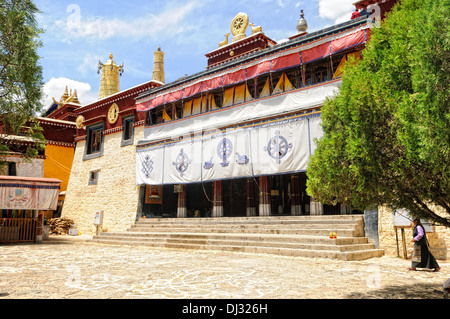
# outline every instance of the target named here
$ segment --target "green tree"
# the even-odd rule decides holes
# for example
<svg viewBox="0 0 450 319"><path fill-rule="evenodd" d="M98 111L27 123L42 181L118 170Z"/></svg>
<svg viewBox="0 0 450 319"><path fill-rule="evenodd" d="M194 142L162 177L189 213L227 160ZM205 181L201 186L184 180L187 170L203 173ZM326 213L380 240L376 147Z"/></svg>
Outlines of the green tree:
<svg viewBox="0 0 450 319"><path fill-rule="evenodd" d="M42 85L42 67L38 64L39 57L36 50L42 45L38 38L41 31L37 26L35 16L39 11L31 0L0 0L0 114L5 135L25 135L32 138L37 142L29 144L25 149L20 149L26 158L34 158L43 147L43 134L38 122L32 120L41 109ZM14 143L6 143L4 138L0 142L0 155L7 154L14 147ZM27 128L24 127L27 122Z"/></svg>
<svg viewBox="0 0 450 319"><path fill-rule="evenodd" d="M450 2L446 0L402 0L388 16L379 28L372 29L371 39L364 51L364 59L355 66L346 67L340 92L336 97L327 100L322 110L324 136L318 143L318 147L309 164L308 171L308 193L317 200L330 204L343 203L362 210L379 205L388 204L395 208L408 208L413 216L428 219L450 228L450 138L449 81L450 71L449 30Z"/></svg>

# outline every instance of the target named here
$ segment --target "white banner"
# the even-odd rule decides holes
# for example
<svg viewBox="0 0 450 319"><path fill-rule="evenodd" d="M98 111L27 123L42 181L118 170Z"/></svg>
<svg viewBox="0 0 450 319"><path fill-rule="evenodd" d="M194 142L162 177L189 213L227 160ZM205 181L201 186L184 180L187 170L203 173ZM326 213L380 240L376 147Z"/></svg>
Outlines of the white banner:
<svg viewBox="0 0 450 319"><path fill-rule="evenodd" d="M240 130L229 131L207 137L203 139L203 147L202 152L203 156L202 169L202 181L210 180L229 179L236 177L252 176L252 162L250 152L250 145L249 130L245 129L238 129Z"/></svg>
<svg viewBox="0 0 450 319"><path fill-rule="evenodd" d="M254 175L258 176L300 171L306 169L309 155L308 118L300 120L288 121L285 123L274 125L268 125L257 128L251 132L252 156L254 159Z"/></svg>
<svg viewBox="0 0 450 319"><path fill-rule="evenodd" d="M163 184L179 184L197 182L201 182L201 140L188 140L186 141L178 142L165 146L163 176Z"/></svg>
<svg viewBox="0 0 450 319"><path fill-rule="evenodd" d="M260 176L305 171L311 154L315 149L314 138L320 138L322 134L320 114L300 116L274 122L256 124L251 126L232 129L225 131L208 132L196 138L186 138L180 141L137 150L137 185L147 184L153 185L195 183L208 181Z"/></svg>
<svg viewBox="0 0 450 319"><path fill-rule="evenodd" d="M8 181L3 180L7 177L3 177L0 182L0 209L14 210L56 210L57 208L58 199L61 181L48 183L42 182L36 182L19 180L13 181L10 177Z"/></svg>
<svg viewBox="0 0 450 319"><path fill-rule="evenodd" d="M309 118L309 122L310 144L310 154L312 155L317 147L317 145L315 141L315 139L319 140L323 135L323 130L321 125L322 121L319 115L314 117Z"/></svg>
<svg viewBox="0 0 450 319"><path fill-rule="evenodd" d="M164 147L155 147L151 152L147 151L137 151L136 158L136 170L137 184L140 185L146 184L151 185L158 185L163 184L163 178L164 156Z"/></svg>

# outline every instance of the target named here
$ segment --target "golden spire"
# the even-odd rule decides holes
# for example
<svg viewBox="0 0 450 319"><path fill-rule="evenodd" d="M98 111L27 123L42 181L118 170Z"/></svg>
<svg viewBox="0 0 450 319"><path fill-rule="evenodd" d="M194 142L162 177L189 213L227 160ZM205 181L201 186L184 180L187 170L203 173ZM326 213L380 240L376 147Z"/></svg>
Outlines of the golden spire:
<svg viewBox="0 0 450 319"><path fill-rule="evenodd" d="M77 90L75 90L74 93L74 97L73 102L79 104L80 104L80 102L77 95Z"/></svg>
<svg viewBox="0 0 450 319"><path fill-rule="evenodd" d="M164 52L161 51L161 47L158 47L157 51L154 54L154 60L153 79L154 81L158 81L164 84L165 82L164 60Z"/></svg>
<svg viewBox="0 0 450 319"><path fill-rule="evenodd" d="M101 73L99 99L101 99L119 92L120 90L120 77L124 71L124 65L118 66L114 61L112 52L109 56L109 60L103 64L100 60L98 67L98 73L102 72Z"/></svg>
<svg viewBox="0 0 450 319"><path fill-rule="evenodd" d="M68 87L66 86L65 90L60 100L62 102L63 102L69 98L70 96L68 92Z"/></svg>

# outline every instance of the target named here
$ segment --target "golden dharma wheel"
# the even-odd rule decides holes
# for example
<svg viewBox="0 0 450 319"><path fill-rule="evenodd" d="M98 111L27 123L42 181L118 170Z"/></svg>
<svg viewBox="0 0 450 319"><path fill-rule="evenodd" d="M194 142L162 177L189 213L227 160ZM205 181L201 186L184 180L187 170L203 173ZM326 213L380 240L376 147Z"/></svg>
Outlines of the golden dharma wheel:
<svg viewBox="0 0 450 319"><path fill-rule="evenodd" d="M117 104L115 102L110 108L108 114L108 120L110 124L113 124L117 122L119 115L119 108Z"/></svg>
<svg viewBox="0 0 450 319"><path fill-rule="evenodd" d="M76 120L76 126L78 129L82 129L83 127L83 123L85 119L84 118L82 115L79 115Z"/></svg>
<svg viewBox="0 0 450 319"><path fill-rule="evenodd" d="M246 37L245 32L248 27L249 23L249 18L247 14L241 12L236 15L236 17L232 20L230 29L232 34L234 35L233 41L236 41Z"/></svg>

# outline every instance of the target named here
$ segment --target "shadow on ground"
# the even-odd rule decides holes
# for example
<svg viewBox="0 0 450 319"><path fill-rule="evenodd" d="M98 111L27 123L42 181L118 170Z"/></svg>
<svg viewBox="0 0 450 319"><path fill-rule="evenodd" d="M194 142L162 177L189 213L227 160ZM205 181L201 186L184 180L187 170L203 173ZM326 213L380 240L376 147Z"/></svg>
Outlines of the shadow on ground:
<svg viewBox="0 0 450 319"><path fill-rule="evenodd" d="M418 283L413 285L401 285L391 286L381 289L374 289L368 292L364 293L351 293L346 296L347 299L444 299L444 294L442 286L439 286L435 284Z"/></svg>

